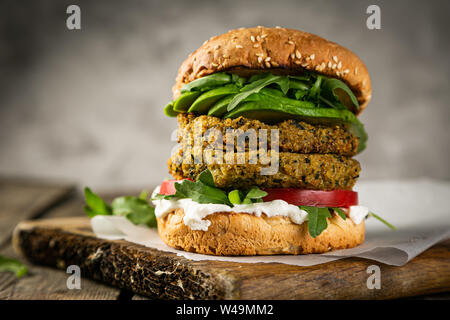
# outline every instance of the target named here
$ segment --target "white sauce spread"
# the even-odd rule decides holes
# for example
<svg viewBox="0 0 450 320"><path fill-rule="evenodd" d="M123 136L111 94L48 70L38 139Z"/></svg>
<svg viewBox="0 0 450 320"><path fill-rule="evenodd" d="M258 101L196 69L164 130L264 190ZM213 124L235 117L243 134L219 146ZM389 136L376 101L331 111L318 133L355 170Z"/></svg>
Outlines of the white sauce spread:
<svg viewBox="0 0 450 320"><path fill-rule="evenodd" d="M355 224L359 225L367 215L369 211L367 207L361 206L350 206L349 211L350 211L349 214L350 218Z"/></svg>
<svg viewBox="0 0 450 320"><path fill-rule="evenodd" d="M252 214L259 217L264 213L267 217L280 216L289 217L294 224L301 224L306 221L308 216L307 212L301 209L297 205L292 205L282 200L275 200L267 202L248 204L234 205L233 207L223 204L201 204L189 199L173 199L167 200L163 199L161 200L152 200L155 207L155 214L157 218L162 218L172 211L179 208L183 209L184 213L184 224L188 226L193 230L200 230L207 231L210 224L210 220L202 220L207 216L219 212L231 212ZM366 207L358 206L350 206L350 218L355 224L359 224L367 214L368 210ZM159 193L160 187L157 187L152 195Z"/></svg>

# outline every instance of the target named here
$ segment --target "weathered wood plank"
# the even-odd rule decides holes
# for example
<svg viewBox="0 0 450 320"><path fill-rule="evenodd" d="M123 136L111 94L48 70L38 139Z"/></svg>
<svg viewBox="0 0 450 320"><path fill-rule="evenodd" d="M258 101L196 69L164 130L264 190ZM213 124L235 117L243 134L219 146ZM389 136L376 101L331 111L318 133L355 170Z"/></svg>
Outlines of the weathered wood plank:
<svg viewBox="0 0 450 320"><path fill-rule="evenodd" d="M0 212L0 248L8 243L14 228L21 220L37 218L42 215L52 207L68 198L73 194L75 189L73 185L67 184L45 183L33 181L18 180L2 178L0 181Z"/></svg>
<svg viewBox="0 0 450 320"><path fill-rule="evenodd" d="M69 276L65 271L37 265L27 264L29 272L27 276L17 279L13 273L0 273L0 300L41 300L45 299L52 300L117 300L120 294L120 290L94 281L88 278L82 277L81 282L81 289L68 289L66 283ZM0 254L22 260L25 258L19 256L10 247L5 250L0 251Z"/></svg>
<svg viewBox="0 0 450 320"><path fill-rule="evenodd" d="M98 239L91 233L88 218L74 218L72 219L55 219L21 223L15 233L14 239L16 246L32 261L46 265L63 268L69 264L79 264L82 270L82 274L91 278L153 298L178 299L379 299L404 297L450 290L450 241L440 244L420 255L403 267L393 267L362 259L347 259L310 267L301 267L278 264L242 264L229 262L207 261L190 261L182 257L122 241L109 241ZM382 285L381 290L369 290L366 285L368 275L366 271L371 264L377 264L381 267Z"/></svg>
<svg viewBox="0 0 450 320"><path fill-rule="evenodd" d="M81 198L75 191L74 185L66 184L47 183L20 179L0 179L0 200L2 204L0 211L0 254L21 260L25 260L14 252L10 242L13 230L20 220L27 219L34 219L49 215L67 216L78 215L83 215ZM15 274L4 272L0 273L0 299L119 299L120 289L110 287L86 278L82 278L82 290L67 290L66 282L68 275L64 271L56 270L51 268L34 265L27 263L29 274L25 277L16 280Z"/></svg>

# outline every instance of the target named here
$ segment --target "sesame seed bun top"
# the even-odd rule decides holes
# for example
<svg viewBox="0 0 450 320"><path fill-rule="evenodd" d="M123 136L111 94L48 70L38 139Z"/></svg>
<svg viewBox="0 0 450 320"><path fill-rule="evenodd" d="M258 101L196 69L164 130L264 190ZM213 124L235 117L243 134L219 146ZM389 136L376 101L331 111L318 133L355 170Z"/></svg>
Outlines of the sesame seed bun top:
<svg viewBox="0 0 450 320"><path fill-rule="evenodd" d="M371 98L371 81L367 70L363 62L351 51L333 42L309 33L297 30L282 28L274 28L257 27L232 30L224 34L215 36L204 42L202 46L188 56L179 69L175 84L172 90L174 99L179 96L181 87L185 84L202 77L216 72L227 71L238 73L242 75L248 75L253 73L269 71L276 74L301 74L303 70L308 70L343 80L352 89L360 104L359 113L365 108Z"/></svg>

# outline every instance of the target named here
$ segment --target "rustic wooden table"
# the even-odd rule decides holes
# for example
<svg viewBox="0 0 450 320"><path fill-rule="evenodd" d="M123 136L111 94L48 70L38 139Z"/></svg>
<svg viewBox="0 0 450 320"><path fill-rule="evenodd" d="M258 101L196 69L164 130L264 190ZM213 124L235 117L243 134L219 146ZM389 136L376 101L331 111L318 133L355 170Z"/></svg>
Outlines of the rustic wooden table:
<svg viewBox="0 0 450 320"><path fill-rule="evenodd" d="M80 193L74 185L68 184L60 184L19 179L8 179L2 178L0 182L0 201L2 205L0 209L0 255L17 258L23 262L23 257L18 256L12 248L11 239L13 229L22 220L60 217L83 216L83 201ZM83 279L83 290L68 290L66 282L69 275L63 271L27 263L29 272L27 276L17 279L13 273L0 273L0 299L64 299L115 300L148 299L128 291L112 287L87 279ZM450 299L450 293L414 297L414 299ZM125 192L116 192L103 195L107 199L122 194L133 194L139 192L136 190L129 190Z"/></svg>

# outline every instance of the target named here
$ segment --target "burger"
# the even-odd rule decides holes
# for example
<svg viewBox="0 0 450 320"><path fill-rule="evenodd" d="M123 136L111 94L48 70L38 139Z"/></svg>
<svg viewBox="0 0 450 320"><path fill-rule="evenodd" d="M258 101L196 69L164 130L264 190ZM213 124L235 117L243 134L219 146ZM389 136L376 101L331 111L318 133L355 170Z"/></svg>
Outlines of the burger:
<svg viewBox="0 0 450 320"><path fill-rule="evenodd" d="M173 90L173 99L164 109L165 114L178 120L177 148L172 154L168 162L169 171L175 179L163 181L152 194L159 236L166 244L174 248L197 253L215 255L260 255L320 253L357 246L364 241L365 228L364 219L370 214L368 208L358 205L358 194L352 190L360 174L360 163L352 157L365 149L367 134L357 116L364 110L371 98L371 82L365 64L351 51L337 44L307 32L283 28L254 27L237 29L208 39L181 64Z"/></svg>

